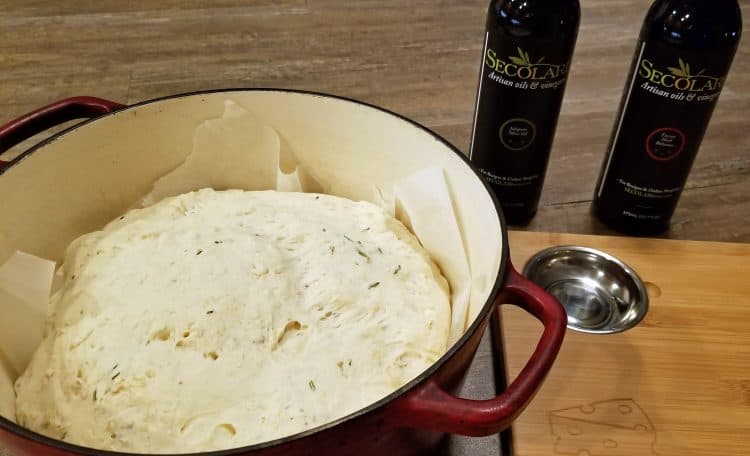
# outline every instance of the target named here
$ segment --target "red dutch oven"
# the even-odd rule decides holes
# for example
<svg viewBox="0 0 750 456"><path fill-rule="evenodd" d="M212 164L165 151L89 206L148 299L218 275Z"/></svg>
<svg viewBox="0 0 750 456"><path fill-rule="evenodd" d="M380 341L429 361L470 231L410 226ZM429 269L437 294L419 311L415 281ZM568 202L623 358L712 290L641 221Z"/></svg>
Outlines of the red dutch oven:
<svg viewBox="0 0 750 456"><path fill-rule="evenodd" d="M441 166L449 185L472 276L471 303L465 333L435 364L409 383L378 402L331 423L289 437L247 447L198 454L205 455L277 455L426 454L445 433L479 437L504 431L532 399L551 367L561 345L566 327L566 312L554 298L516 272L509 260L507 231L498 201L461 152L439 136L421 125L383 109L352 100L316 93L269 89L237 89L177 95L128 106L91 97L76 97L51 104L0 127L0 153L47 128L73 119L90 118L42 142L10 161L0 163L0 264L17 250L60 261L67 245L80 234L96 230L121 213L150 190L153 181L181 163L191 150L192 132L204 120L221 116L225 100L231 99L255 113L278 132L283 146L294 150L300 164L322 185L325 192L355 199L369 199L372 187L430 166ZM544 324L543 334L529 361L503 394L485 401L455 397L493 312L506 303L521 307ZM114 455L123 454L80 447L32 432L0 416L0 452L4 455Z"/></svg>

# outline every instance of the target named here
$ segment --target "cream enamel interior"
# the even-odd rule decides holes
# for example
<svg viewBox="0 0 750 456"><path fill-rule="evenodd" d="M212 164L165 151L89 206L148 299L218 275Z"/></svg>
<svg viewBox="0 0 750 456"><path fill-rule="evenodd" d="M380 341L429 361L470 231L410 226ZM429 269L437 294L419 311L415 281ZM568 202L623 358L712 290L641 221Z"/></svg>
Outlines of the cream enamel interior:
<svg viewBox="0 0 750 456"><path fill-rule="evenodd" d="M483 306L495 282L502 255L502 231L493 201L478 177L451 149L428 132L388 113L350 101L311 94L275 91L233 91L190 95L143 104L99 119L61 136L20 161L0 175L1 212L0 227L0 265L18 250L60 262L67 244L80 235L97 229L125 211L151 190L154 181L183 162L192 149L193 130L203 121L221 116L225 100L232 99L252 110L277 131L284 146L293 150L302 168L322 186L322 192L359 200L372 200L374 185L383 185L429 167L442 167L450 190L472 276L469 322L473 321ZM14 400L5 386L10 381L0 358L0 414L4 403Z"/></svg>

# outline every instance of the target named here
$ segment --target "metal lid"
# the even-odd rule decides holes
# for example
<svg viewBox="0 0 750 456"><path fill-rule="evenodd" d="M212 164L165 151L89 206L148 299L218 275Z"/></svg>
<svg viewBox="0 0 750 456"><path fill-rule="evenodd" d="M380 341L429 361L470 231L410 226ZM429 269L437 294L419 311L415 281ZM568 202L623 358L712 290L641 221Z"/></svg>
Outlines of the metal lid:
<svg viewBox="0 0 750 456"><path fill-rule="evenodd" d="M648 311L648 298L645 286L633 269L615 257L594 249L578 246L560 246L543 250L530 259L524 268L523 274L558 299L564 306L568 315L568 328L587 333L610 334L624 331L638 324Z"/></svg>

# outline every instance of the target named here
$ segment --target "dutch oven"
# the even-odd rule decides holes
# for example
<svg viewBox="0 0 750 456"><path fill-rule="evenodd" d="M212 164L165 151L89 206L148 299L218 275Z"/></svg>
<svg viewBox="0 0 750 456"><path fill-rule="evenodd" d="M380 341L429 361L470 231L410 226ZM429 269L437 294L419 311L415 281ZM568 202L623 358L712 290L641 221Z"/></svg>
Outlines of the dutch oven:
<svg viewBox="0 0 750 456"><path fill-rule="evenodd" d="M326 186L325 192L357 200L369 197L372 187L430 166L441 166L453 197L472 276L472 307L465 333L436 363L408 384L374 404L328 424L292 436L252 446L223 451L200 453L204 456L254 455L351 454L425 454L446 433L474 436L486 436L506 429L533 397L551 367L561 345L566 327L566 312L555 299L517 273L509 261L507 230L498 200L461 152L442 138L421 125L386 110L349 99L316 93L270 89L242 89L199 92L155 99L128 106L91 97L76 97L51 104L0 127L0 153L43 130L73 119L89 119L41 142L10 161L0 163L0 264L16 250L59 261L67 245L79 235L99 228L126 210L150 189L155 180L180 164L191 150L192 132L201 121L221 116L224 101L230 99L250 108L278 131L283 143L295 150L301 163ZM455 397L493 312L506 303L522 307L545 326L532 357L508 388L498 396L484 401ZM0 448L10 455L111 455L122 454L79 447L32 432L0 416Z"/></svg>

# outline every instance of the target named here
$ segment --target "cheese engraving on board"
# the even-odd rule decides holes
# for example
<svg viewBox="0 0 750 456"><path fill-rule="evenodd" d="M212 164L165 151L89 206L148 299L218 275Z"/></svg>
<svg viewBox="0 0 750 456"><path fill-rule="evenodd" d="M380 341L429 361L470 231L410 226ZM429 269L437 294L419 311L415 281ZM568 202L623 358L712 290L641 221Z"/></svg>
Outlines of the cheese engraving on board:
<svg viewBox="0 0 750 456"><path fill-rule="evenodd" d="M653 449L656 439L656 432L653 425L638 404L631 399L614 399L548 412L552 433L556 438L554 445L554 452L561 455L614 456L626 456L655 454Z"/></svg>

